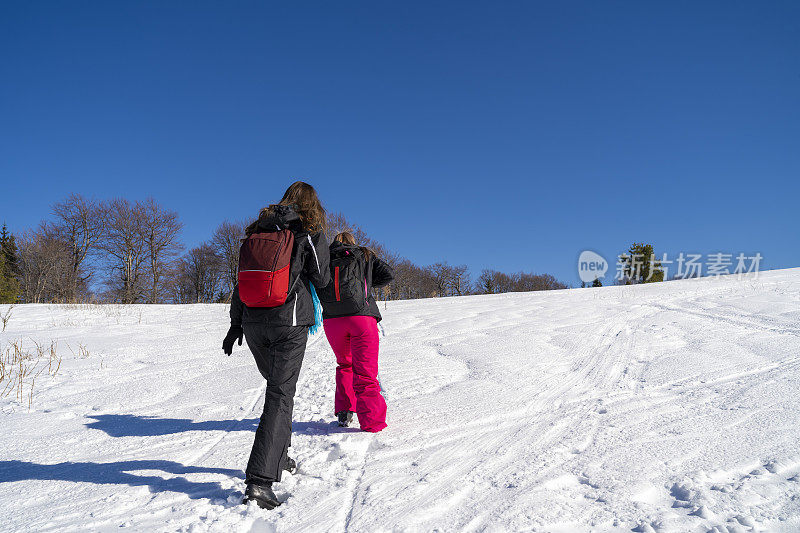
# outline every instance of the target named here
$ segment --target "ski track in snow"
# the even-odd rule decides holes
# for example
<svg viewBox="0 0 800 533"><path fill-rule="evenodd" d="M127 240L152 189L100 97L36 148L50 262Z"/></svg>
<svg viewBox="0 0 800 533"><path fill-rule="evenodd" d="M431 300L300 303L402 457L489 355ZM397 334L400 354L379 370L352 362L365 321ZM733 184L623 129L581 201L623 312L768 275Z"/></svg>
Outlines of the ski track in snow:
<svg viewBox="0 0 800 533"><path fill-rule="evenodd" d="M800 268L762 273L757 279L699 279L640 286L389 302L382 325L380 375L389 406L389 428L376 435L336 426L332 411L335 359L323 333L310 338L296 396L291 454L300 468L274 487L283 505L271 512L242 504L245 465L264 399L264 384L245 345L230 358L218 348L227 329L227 306L73 306L33 305L16 307L0 344L56 341L64 362L57 377L37 379L32 409L12 397L0 399L4 430L0 436L0 499L4 511L0 531L316 531L658 531L800 531Z"/></svg>

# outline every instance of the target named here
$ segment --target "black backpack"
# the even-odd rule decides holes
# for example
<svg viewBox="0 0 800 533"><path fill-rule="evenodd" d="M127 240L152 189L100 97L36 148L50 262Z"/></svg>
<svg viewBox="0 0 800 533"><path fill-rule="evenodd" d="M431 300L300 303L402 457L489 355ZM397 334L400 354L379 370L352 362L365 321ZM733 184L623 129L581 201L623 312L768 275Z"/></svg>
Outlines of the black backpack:
<svg viewBox="0 0 800 533"><path fill-rule="evenodd" d="M331 256L330 260L331 282L317 293L326 314L340 316L357 314L368 307L368 291L365 270L367 262L362 251L355 247L347 247Z"/></svg>

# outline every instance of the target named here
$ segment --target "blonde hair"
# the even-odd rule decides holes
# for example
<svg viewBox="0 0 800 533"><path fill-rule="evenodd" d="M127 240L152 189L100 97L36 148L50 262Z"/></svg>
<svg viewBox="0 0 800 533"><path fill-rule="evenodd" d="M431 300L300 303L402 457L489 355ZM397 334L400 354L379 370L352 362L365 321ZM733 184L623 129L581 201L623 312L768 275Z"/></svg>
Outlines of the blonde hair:
<svg viewBox="0 0 800 533"><path fill-rule="evenodd" d="M357 242L355 238L352 233L345 231L338 234L334 237L334 242L339 242L346 245L356 246ZM364 254L367 259L369 259L375 255L373 251L367 247L360 246L360 248Z"/></svg>

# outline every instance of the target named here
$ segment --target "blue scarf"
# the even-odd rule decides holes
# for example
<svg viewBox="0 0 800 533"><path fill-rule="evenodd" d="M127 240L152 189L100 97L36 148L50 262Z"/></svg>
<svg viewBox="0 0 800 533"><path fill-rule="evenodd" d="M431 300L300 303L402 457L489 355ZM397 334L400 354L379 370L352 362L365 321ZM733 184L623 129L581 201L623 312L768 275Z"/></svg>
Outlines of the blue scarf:
<svg viewBox="0 0 800 533"><path fill-rule="evenodd" d="M314 313L315 321L313 325L309 328L309 335L313 335L318 332L322 324L322 307L316 291L314 286L311 282L309 285L311 292L314 309Z"/></svg>

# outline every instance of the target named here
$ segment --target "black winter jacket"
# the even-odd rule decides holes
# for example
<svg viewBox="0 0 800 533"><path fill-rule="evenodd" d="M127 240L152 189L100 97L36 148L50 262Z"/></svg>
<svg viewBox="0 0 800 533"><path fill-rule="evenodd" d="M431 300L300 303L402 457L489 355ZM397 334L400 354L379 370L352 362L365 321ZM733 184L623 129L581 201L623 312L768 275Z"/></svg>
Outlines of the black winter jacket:
<svg viewBox="0 0 800 533"><path fill-rule="evenodd" d="M314 324L314 309L309 283L313 283L317 287L324 287L330 282L329 249L323 232L309 234L303 230L299 216L291 207L280 206L276 214L259 222L259 228L264 231L288 229L294 233L294 245L292 255L289 280L290 290L283 305L271 308L258 308L245 306L239 297L238 284L234 289L230 311L231 325L238 325L250 323L258 323L270 326L309 326Z"/></svg>
<svg viewBox="0 0 800 533"><path fill-rule="evenodd" d="M389 284L394 278L394 273L392 268L385 262L371 253L364 271L366 274L368 289L368 303L359 313L341 314L336 315L326 312L323 304L323 319L330 318L335 318L345 316L374 316L378 322L382 320L375 298L372 291L373 287L378 288ZM330 246L329 251L330 256L334 256L342 254L346 251L359 250L359 246L346 245L335 240ZM363 254L357 254L360 260L364 260Z"/></svg>

